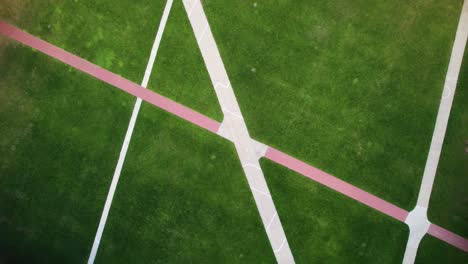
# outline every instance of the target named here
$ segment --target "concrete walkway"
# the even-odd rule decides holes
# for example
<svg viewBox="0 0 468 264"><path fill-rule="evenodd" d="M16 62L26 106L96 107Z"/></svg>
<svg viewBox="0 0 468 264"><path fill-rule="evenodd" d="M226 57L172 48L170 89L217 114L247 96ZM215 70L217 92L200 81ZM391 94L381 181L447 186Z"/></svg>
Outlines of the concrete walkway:
<svg viewBox="0 0 468 264"><path fill-rule="evenodd" d="M464 1L450 60L445 81L445 83L434 130L427 160L420 189L416 207L409 214L405 222L409 227L410 231L403 262L405 264L414 263L420 242L431 226L433 230L438 228L432 226L427 217L427 212L430 198L444 139L457 83L468 35L468 6L467 1ZM446 232L434 232L438 235ZM449 239L450 235L445 237ZM465 249L466 247L466 239L465 241Z"/></svg>
<svg viewBox="0 0 468 264"><path fill-rule="evenodd" d="M88 264L94 263L108 216L115 192L120 176L133 132L139 111L142 103L142 99L137 98L126 133L124 140L113 176L102 214L100 220L93 244L90 255L88 259ZM157 32L155 40L153 44L141 86L145 89L147 87L157 53L168 18L172 6L173 0L168 0L165 7Z"/></svg>
<svg viewBox="0 0 468 264"><path fill-rule="evenodd" d="M232 141L235 146L254 198L263 223L278 263L294 263L294 259L292 254L278 214L275 207L262 171L259 162L259 158L263 155L264 151L255 151L257 150L249 134L226 71L203 9L201 2L198 0L183 0L184 5L206 66L224 115L224 119L218 133Z"/></svg>

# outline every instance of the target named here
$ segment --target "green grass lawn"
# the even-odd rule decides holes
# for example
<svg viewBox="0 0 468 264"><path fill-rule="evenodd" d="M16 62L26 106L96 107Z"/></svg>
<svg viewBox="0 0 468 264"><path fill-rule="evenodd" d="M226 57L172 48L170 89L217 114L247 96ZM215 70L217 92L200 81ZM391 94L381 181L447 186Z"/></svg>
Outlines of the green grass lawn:
<svg viewBox="0 0 468 264"><path fill-rule="evenodd" d="M409 1L359 0L281 1L205 1L204 6L213 32L252 136L284 151L408 210L414 207L430 142L455 32L463 1L431 1L423 0Z"/></svg>
<svg viewBox="0 0 468 264"><path fill-rule="evenodd" d="M406 209L414 207L427 154L462 1L380 1L361 0L351 3L345 0L277 1L270 2L203 1L209 20L252 136L278 148ZM88 257L134 102L134 98L35 51L0 36L0 263L84 263ZM99 263L128 263L136 260L146 263L190 262L197 263L273 263L275 259L233 145L226 141L144 102L97 257ZM297 263L322 262L345 263L401 263L408 233L405 225L269 161L262 160L263 169ZM0 18L20 27L37 36L137 83L141 81L163 9L166 1L57 1L0 1ZM182 3L175 0L148 87L221 122L222 114ZM466 187L467 155L463 151L467 125L466 99L467 67L465 62L456 96L429 211L431 221L467 237ZM423 263L466 263L467 254L432 237L425 237L417 260Z"/></svg>
<svg viewBox="0 0 468 264"><path fill-rule="evenodd" d="M159 110L148 104L144 104L138 121L103 237L96 263L131 263L137 258L139 263L274 263L275 259L245 177L242 170L233 145L229 142L195 126Z"/></svg>
<svg viewBox="0 0 468 264"><path fill-rule="evenodd" d="M433 222L438 224L466 238L468 237L468 199L466 190L468 186L468 154L465 150L468 146L467 139L468 141L468 110L467 106L468 98L468 52L465 52L464 58L464 62L461 69L456 92L442 151L438 170L434 184L429 209L429 219Z"/></svg>
<svg viewBox="0 0 468 264"><path fill-rule="evenodd" d="M420 264L432 263L437 264L443 263L458 264L463 264L468 263L468 254L457 248L429 235L426 235L423 239L418 249L418 252L415 263Z"/></svg>
<svg viewBox="0 0 468 264"><path fill-rule="evenodd" d="M408 233L406 225L325 187L268 160L262 160L261 164L291 248L293 254L297 263L401 263L403 256Z"/></svg>
<svg viewBox="0 0 468 264"><path fill-rule="evenodd" d="M175 1L172 8L163 37L149 85L151 89L210 117L221 122L224 118L211 82L192 29L183 5L182 1Z"/></svg>
<svg viewBox="0 0 468 264"><path fill-rule="evenodd" d="M1 37L3 51L0 56L0 222L0 263L84 263L89 253L128 121L133 103L133 98L88 76L74 70L42 54Z"/></svg>
<svg viewBox="0 0 468 264"><path fill-rule="evenodd" d="M153 1L149 0L134 1L130 0L120 0L116 1L106 0L93 1L89 0L76 0L72 1L50 0L34 1L30 0L16 1L10 1L0 0L1 4L0 13L1 18L20 27L28 32L64 49L127 78L137 83L141 82L163 10L166 1L162 0Z"/></svg>

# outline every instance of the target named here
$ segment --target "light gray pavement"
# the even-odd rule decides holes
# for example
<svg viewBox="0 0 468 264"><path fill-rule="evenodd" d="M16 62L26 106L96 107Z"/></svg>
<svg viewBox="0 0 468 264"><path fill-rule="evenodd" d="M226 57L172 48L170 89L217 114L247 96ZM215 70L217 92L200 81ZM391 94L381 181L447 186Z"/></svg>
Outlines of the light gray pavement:
<svg viewBox="0 0 468 264"><path fill-rule="evenodd" d="M126 133L114 173L107 197L93 244L90 255L88 259L88 264L93 264L97 254L102 236L116 189L120 176L131 139L142 102L143 99L137 98ZM146 88L148 84L157 53L167 21L173 2L173 0L167 0L167 1L152 48L145 72L141 85L142 87Z"/></svg>
<svg viewBox="0 0 468 264"><path fill-rule="evenodd" d="M234 143L263 223L278 263L294 263L294 259L292 254L282 226L262 171L259 162L259 158L266 152L266 147L262 144L252 140L249 134L226 71L210 28L200 0L183 0L184 5L194 32L205 63L224 115L224 119L219 130L218 134L230 140Z"/></svg>
<svg viewBox="0 0 468 264"><path fill-rule="evenodd" d="M450 60L445 81L443 92L439 108L434 131L420 189L416 207L410 213L405 222L409 226L410 232L408 241L403 261L404 264L414 263L416 258L417 250L421 240L428 231L430 223L427 217L427 211L440 156L455 92L457 82L461 66L468 35L468 5L466 0L463 5Z"/></svg>

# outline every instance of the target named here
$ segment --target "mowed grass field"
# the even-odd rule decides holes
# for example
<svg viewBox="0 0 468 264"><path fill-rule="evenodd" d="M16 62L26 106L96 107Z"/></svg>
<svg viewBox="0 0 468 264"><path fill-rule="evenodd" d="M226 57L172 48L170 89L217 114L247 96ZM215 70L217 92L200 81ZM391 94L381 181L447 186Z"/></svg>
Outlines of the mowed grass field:
<svg viewBox="0 0 468 264"><path fill-rule="evenodd" d="M2 36L3 49L0 61L0 160L0 263L82 263L87 259L118 155L122 139L124 135L133 102L133 98L122 93L92 78L74 70L42 54L20 45L6 40Z"/></svg>
<svg viewBox="0 0 468 264"><path fill-rule="evenodd" d="M408 210L414 206L425 162L462 1L399 1L393 2L361 0L354 3L339 1L254 2L203 1L210 24L252 136ZM0 262L84 263L88 257L135 99L42 54L0 37L0 145L0 238ZM138 256L138 263L273 263L275 259L232 144L144 102L95 263L129 263ZM271 162L263 160L262 167L297 263L320 262L347 263L401 263L408 233L405 225ZM165 1L28 1L2 3L1 18L29 32L137 83L141 82ZM223 117L181 1L174 1L148 88L220 121ZM466 237L466 200L463 194L466 169L462 144L466 124L463 69L446 140L429 213L430 220ZM417 261L421 263L466 263L467 254L437 239L425 236Z"/></svg>
<svg viewBox="0 0 468 264"><path fill-rule="evenodd" d="M274 255L257 211L256 206L233 145L225 140L149 105L144 104L137 124L103 238L96 263L130 263L138 259L138 263L275 263Z"/></svg>
<svg viewBox="0 0 468 264"><path fill-rule="evenodd" d="M415 205L430 142L453 41L463 1L418 0L414 1L329 0L311 1L277 1L203 1L205 10L249 129L254 138L284 151L405 209L411 210Z"/></svg>
<svg viewBox="0 0 468 264"><path fill-rule="evenodd" d="M0 42L0 130L1 137L0 152L1 161L0 172L0 262L13 263L84 263L88 257L101 212L134 102L134 98L62 64L42 54L1 37ZM1 18L63 48L135 81L141 80L164 3L141 3L140 7L134 3L122 1L122 5L115 5L110 2L74 1L1 1L0 14ZM149 17L143 22L137 21L134 17Z"/></svg>
<svg viewBox="0 0 468 264"><path fill-rule="evenodd" d="M401 263L403 257L408 234L406 225L353 200L328 188L270 161L263 159L261 165L268 183L291 249L297 263Z"/></svg>
<svg viewBox="0 0 468 264"><path fill-rule="evenodd" d="M465 49L465 53L452 108L443 147L431 198L428 216L431 221L447 228L466 238L468 235L468 199L467 195L468 179L468 108L467 104L468 100L468 53ZM468 253L464 256L468 258Z"/></svg>

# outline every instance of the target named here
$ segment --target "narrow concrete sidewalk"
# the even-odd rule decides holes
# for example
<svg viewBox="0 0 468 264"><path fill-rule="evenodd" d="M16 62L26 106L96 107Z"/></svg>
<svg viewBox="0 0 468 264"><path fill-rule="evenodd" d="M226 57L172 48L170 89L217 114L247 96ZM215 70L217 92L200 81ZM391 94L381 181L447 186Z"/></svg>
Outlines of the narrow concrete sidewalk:
<svg viewBox="0 0 468 264"><path fill-rule="evenodd" d="M218 49L211 31L200 0L184 0L183 2L198 43L200 49L224 115L224 119L218 132L222 136L232 141L235 146L257 206L263 223L278 263L294 263L294 259L284 232L262 171L259 162L259 158L265 154L266 146L255 142L251 139L249 134L227 74Z"/></svg>
<svg viewBox="0 0 468 264"><path fill-rule="evenodd" d="M416 207L410 212L405 222L409 226L410 232L403 261L404 264L414 263L419 245L422 239L429 229L431 225L427 217L427 212L430 198L435 177L442 148L456 87L461 66L468 35L468 5L466 0L465 0L462 9L448 68L441 100L432 139L420 189Z"/></svg>
<svg viewBox="0 0 468 264"><path fill-rule="evenodd" d="M131 139L142 102L142 98L137 98L134 107L120 153L109 190L101 217L90 254L88 260L88 264L93 264L95 260L100 243L107 220L115 192L121 173ZM173 2L173 0L167 0L167 1L151 51L143 79L141 85L145 89L148 84L159 47L162 37L168 18Z"/></svg>

